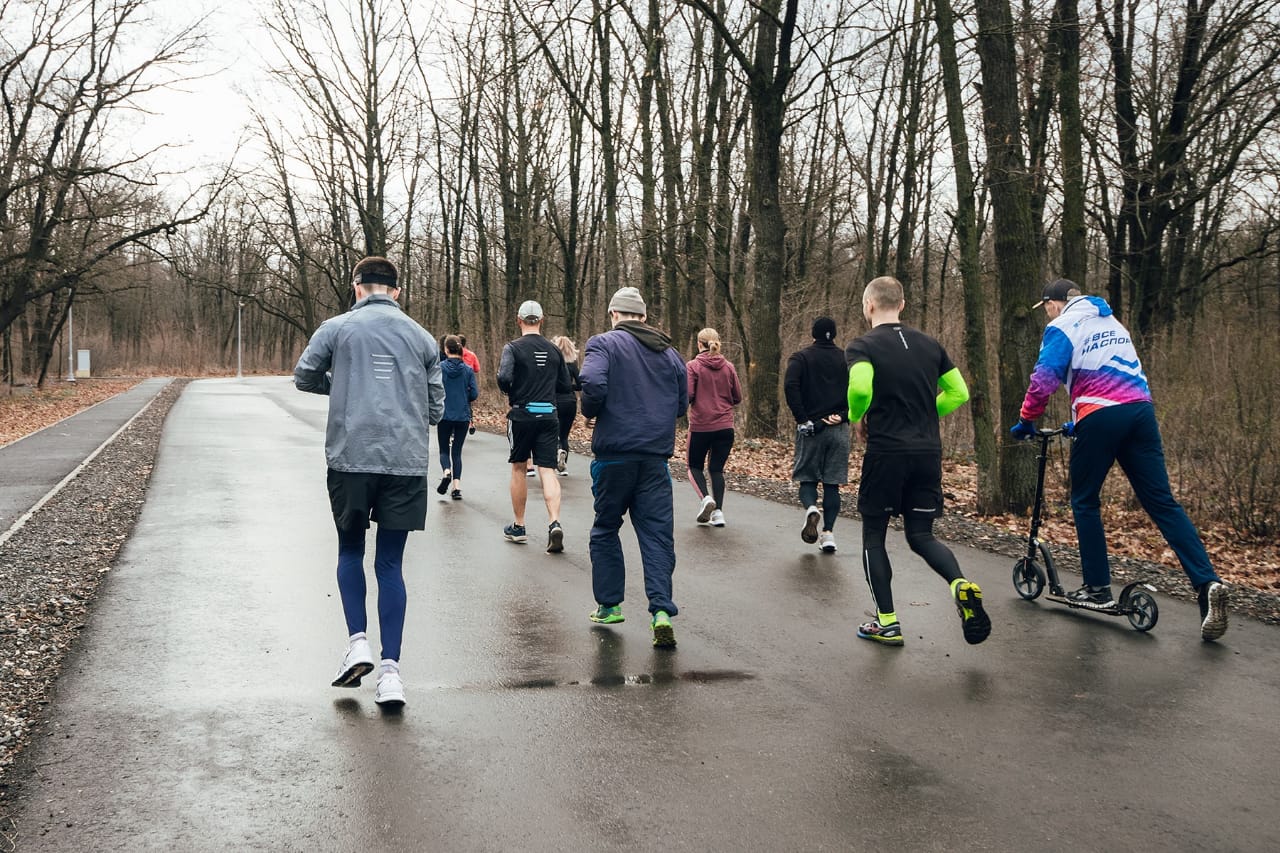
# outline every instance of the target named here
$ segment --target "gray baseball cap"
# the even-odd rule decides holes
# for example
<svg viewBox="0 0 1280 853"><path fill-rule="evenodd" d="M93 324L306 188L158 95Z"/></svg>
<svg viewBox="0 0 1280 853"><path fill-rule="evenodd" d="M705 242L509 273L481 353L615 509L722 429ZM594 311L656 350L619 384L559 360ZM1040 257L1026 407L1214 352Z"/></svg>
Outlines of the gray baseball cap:
<svg viewBox="0 0 1280 853"><path fill-rule="evenodd" d="M528 322L535 322L540 321L543 317L543 311L542 307L537 301L531 300L527 300L519 306L517 314L519 318Z"/></svg>

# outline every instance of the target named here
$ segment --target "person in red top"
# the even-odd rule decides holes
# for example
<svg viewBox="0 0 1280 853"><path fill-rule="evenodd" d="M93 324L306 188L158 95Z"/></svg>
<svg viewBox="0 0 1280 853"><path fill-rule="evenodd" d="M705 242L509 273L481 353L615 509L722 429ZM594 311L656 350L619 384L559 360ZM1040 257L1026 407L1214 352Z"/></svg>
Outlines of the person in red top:
<svg viewBox="0 0 1280 853"><path fill-rule="evenodd" d="M457 335L462 345L462 353L461 360L471 368L479 378L480 372L480 365L477 355L472 351L467 348L465 335L459 334Z"/></svg>
<svg viewBox="0 0 1280 853"><path fill-rule="evenodd" d="M696 522L722 528L725 524L723 510L725 486L724 469L735 440L733 410L742 400L741 388L734 365L720 354L722 344L718 332L711 328L704 328L697 335L698 355L686 365L689 392L687 465L689 478L701 500ZM709 454L711 489L709 493L704 469Z"/></svg>

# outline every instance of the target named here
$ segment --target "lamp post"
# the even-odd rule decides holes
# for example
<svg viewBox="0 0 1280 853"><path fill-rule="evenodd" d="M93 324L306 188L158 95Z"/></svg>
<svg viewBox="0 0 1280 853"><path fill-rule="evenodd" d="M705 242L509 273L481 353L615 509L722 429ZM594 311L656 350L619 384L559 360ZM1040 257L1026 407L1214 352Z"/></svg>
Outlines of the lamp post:
<svg viewBox="0 0 1280 853"><path fill-rule="evenodd" d="M73 310L69 304L68 309L67 331L68 345L68 368L67 381L71 383L76 383L74 363L73 316Z"/></svg>
<svg viewBox="0 0 1280 853"><path fill-rule="evenodd" d="M244 306L243 300L238 300L237 309L237 378L243 378L242 369L242 310Z"/></svg>

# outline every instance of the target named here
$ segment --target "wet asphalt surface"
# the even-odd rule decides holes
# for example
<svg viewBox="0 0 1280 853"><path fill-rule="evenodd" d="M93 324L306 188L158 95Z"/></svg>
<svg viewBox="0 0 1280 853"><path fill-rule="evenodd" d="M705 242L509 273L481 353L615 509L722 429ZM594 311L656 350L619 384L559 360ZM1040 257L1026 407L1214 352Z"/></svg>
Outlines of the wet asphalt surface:
<svg viewBox="0 0 1280 853"><path fill-rule="evenodd" d="M468 440L462 502L433 497L426 532L411 534L406 556L409 611L402 662L409 703L399 715L377 709L371 678L357 691L328 687L346 640L334 579L335 545L324 487L324 398L299 393L283 378L192 382L170 414L144 512L63 672L16 818L24 850L625 850L1088 850L1280 850L1280 822L1275 818L1280 632L1239 617L1221 644L1200 643L1194 606L1160 596L1160 624L1144 635L1123 621L1016 598L1007 559L968 549L956 551L968 576L982 585L995 630L982 646L966 646L945 585L891 533L897 608L908 638L905 648L876 647L853 634L871 604L861 571L856 522L837 525L838 554L825 556L800 541L801 510L730 493L724 529L698 528L693 490L677 482L676 651L651 648L635 538L623 527L629 572L625 624L594 628L586 540L592 514L586 458L573 456L563 485L566 554L546 555L537 533L546 523L537 485L530 484L529 546L506 543L500 529L510 521L505 439L481 433Z"/></svg>
<svg viewBox="0 0 1280 853"><path fill-rule="evenodd" d="M101 402L75 415L0 448L0 461L4 474L0 479L0 536L43 497L93 453L172 380L154 377L141 382L129 390Z"/></svg>

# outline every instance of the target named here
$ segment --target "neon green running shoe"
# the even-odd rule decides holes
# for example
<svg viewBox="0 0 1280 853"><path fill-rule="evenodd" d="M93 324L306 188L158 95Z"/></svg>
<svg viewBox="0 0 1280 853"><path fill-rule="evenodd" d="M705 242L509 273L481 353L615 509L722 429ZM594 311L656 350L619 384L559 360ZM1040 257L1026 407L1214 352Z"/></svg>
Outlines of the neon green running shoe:
<svg viewBox="0 0 1280 853"><path fill-rule="evenodd" d="M676 640L669 616L665 611L659 610L653 616L651 624L653 635L653 646L660 648L672 648L676 646Z"/></svg>
<svg viewBox="0 0 1280 853"><path fill-rule="evenodd" d="M953 594L961 621L964 639L970 644L978 644L986 640L991 631L991 622L983 607L981 591L977 583L962 579L954 587Z"/></svg>
<svg viewBox="0 0 1280 853"><path fill-rule="evenodd" d="M624 622L625 618L622 613L620 605L611 606L599 605L596 609L589 614L589 618L592 622L600 624L614 624Z"/></svg>

